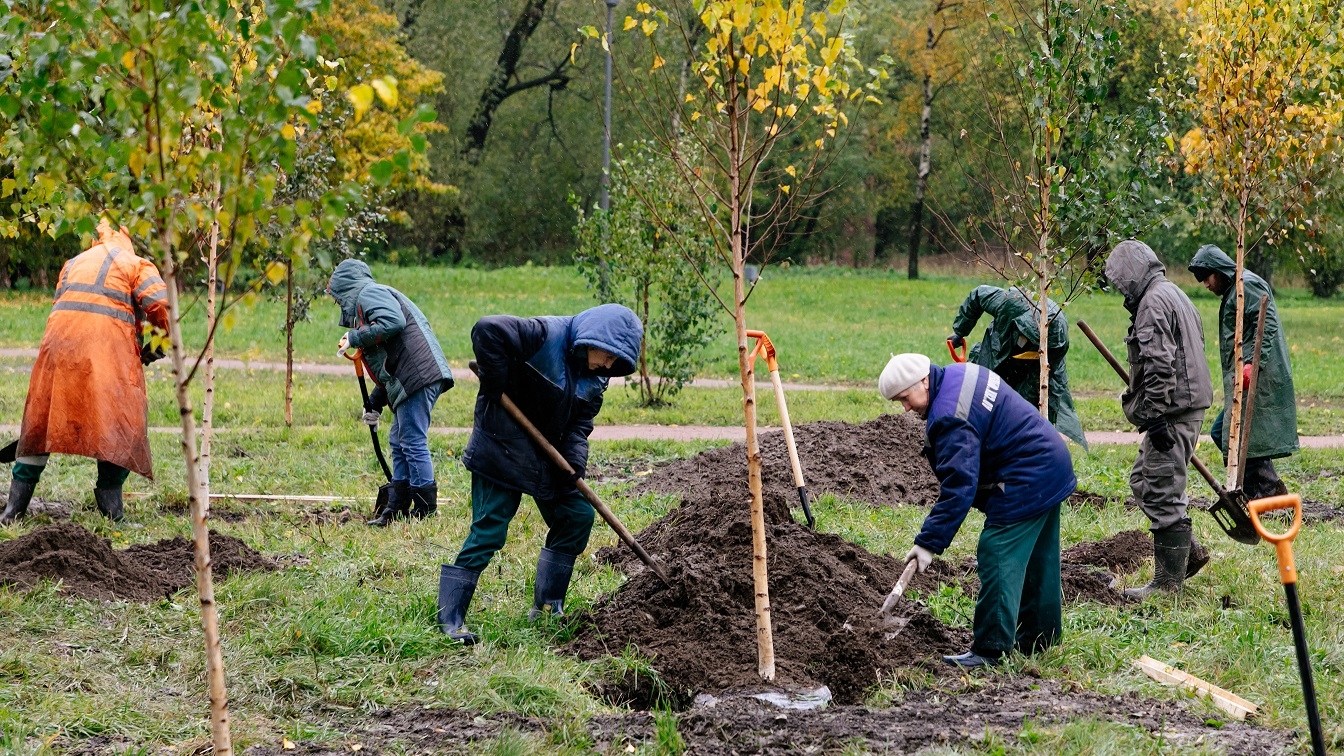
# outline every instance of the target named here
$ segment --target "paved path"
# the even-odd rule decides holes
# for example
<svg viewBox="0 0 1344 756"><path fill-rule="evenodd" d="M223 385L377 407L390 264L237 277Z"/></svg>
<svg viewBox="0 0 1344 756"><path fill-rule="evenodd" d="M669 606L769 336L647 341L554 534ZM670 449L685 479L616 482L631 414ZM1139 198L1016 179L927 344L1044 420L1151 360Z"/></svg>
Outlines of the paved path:
<svg viewBox="0 0 1344 756"><path fill-rule="evenodd" d="M597 441L644 440L692 441L706 440L745 441L745 430L740 427L689 425L597 425L590 438ZM1090 445L1137 445L1141 435L1133 432L1112 432L1101 431L1085 433ZM1300 436L1299 440L1302 448L1344 448L1344 435L1331 436ZM453 435L470 434L471 427L431 427L430 432L440 435ZM18 425L0 425L0 435L11 437L17 435L20 429ZM152 433L179 433L179 428L163 426L149 428ZM259 430L264 428L238 428L216 427L216 433ZM758 430L762 433L778 432L779 427L763 426ZM1211 444L1211 437L1203 436L1201 440ZM332 426L312 426L318 428Z"/></svg>

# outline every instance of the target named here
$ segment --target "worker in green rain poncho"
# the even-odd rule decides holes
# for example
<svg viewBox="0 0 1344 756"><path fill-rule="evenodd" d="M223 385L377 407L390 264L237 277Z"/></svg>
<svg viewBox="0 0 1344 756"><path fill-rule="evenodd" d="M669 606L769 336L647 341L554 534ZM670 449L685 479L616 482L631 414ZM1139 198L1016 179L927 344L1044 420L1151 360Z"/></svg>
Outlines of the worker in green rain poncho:
<svg viewBox="0 0 1344 756"><path fill-rule="evenodd" d="M1271 460L1289 456L1299 448L1294 386L1286 337L1279 320L1272 292L1266 281L1248 269L1244 271L1243 347L1242 366L1232 365L1236 323L1235 262L1214 244L1201 246L1187 268L1208 290L1222 298L1219 314L1220 363L1222 367L1224 406L1213 423L1212 438L1227 459L1230 424L1227 412L1235 382L1241 380L1243 391L1249 387L1261 298L1269 297L1252 417L1249 426L1249 435L1242 487L1251 499L1287 493Z"/></svg>
<svg viewBox="0 0 1344 756"><path fill-rule="evenodd" d="M1018 288L1004 289L983 284L971 291L958 310L949 340L954 347L961 348L983 314L989 314L993 319L982 340L971 349L967 361L988 368L998 374L1023 398L1034 406L1039 406L1039 314L1034 301ZM1068 322L1057 304L1047 299L1049 321L1048 360L1050 365L1048 415L1050 421L1061 434L1086 448L1086 440L1071 397L1066 370L1066 355L1069 347Z"/></svg>

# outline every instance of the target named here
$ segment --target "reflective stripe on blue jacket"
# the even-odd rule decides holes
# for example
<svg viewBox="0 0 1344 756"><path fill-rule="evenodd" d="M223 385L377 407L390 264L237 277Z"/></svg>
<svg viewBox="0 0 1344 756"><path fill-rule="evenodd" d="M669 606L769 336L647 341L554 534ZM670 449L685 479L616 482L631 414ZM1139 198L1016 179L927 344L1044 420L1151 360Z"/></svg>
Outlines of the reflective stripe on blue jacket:
<svg viewBox="0 0 1344 756"><path fill-rule="evenodd" d="M941 487L939 499L928 514L915 543L939 554L948 547L972 506L985 512L987 525L1007 525L1037 516L1069 497L1077 485L1066 443L1038 410L1010 389L995 372L967 362L944 367L931 366L929 380L930 404L927 419L927 432L933 466Z"/></svg>

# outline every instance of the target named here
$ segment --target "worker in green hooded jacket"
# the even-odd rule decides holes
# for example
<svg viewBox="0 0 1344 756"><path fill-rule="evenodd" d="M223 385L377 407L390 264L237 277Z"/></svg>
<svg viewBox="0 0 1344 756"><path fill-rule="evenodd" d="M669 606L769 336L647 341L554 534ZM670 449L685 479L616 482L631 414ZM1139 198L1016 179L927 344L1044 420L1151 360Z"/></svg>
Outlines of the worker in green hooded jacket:
<svg viewBox="0 0 1344 756"><path fill-rule="evenodd" d="M989 314L993 319L982 340L971 349L967 361L987 368L998 374L1023 398L1034 406L1039 406L1039 313L1033 300L1018 288L1004 289L983 284L972 290L958 310L949 340L955 348L961 348L983 314ZM1057 304L1047 299L1049 323L1048 360L1050 365L1048 414L1050 421L1061 434L1087 449L1087 444L1069 389L1065 358L1069 347L1068 322Z"/></svg>
<svg viewBox="0 0 1344 756"><path fill-rule="evenodd" d="M1200 246L1188 267L1191 272L1208 290L1222 298L1219 314L1220 359L1223 377L1224 408L1213 422L1212 435L1215 443L1227 459L1230 424L1226 416L1235 381L1242 381L1243 390L1249 387L1259 310L1262 298L1268 298L1258 374L1249 432L1242 487L1251 499L1288 493L1271 460L1288 456L1299 448L1295 395L1287 341L1279 320L1271 289L1266 281L1251 271L1244 269L1243 349L1241 366L1233 366L1236 318L1235 263L1217 245Z"/></svg>

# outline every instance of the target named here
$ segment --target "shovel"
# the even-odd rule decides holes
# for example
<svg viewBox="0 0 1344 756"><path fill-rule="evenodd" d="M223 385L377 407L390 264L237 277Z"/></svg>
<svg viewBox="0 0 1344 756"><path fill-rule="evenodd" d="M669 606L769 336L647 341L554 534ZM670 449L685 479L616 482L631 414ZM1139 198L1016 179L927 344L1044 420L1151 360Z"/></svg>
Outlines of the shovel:
<svg viewBox="0 0 1344 756"><path fill-rule="evenodd" d="M967 360L967 348L965 342L963 341L960 352L954 347L952 339L946 339L946 345L950 355L954 363L965 363Z"/></svg>
<svg viewBox="0 0 1344 756"><path fill-rule="evenodd" d="M787 407L774 345L763 331L747 330L747 337L757 339L757 345L751 356L752 363L758 354L764 353L772 382L796 489L809 528L815 529L815 520L810 507L809 497L802 471Z"/></svg>
<svg viewBox="0 0 1344 756"><path fill-rule="evenodd" d="M577 477L573 468L526 416L507 394L500 394L500 404L510 416L525 432L531 440L550 460L553 464L572 478L576 487L590 503L597 512L646 566L668 587L673 585L664 568L643 548L585 480ZM469 363L469 368L479 377L479 365L474 360Z"/></svg>
<svg viewBox="0 0 1344 756"><path fill-rule="evenodd" d="M892 590L887 596L879 612L879 617L884 625L903 624L900 618L892 616L891 612L895 607L898 601L903 595L918 565L918 559L911 559L907 563L901 575Z"/></svg>
<svg viewBox="0 0 1344 756"><path fill-rule="evenodd" d="M383 452L377 430L375 426L369 426L374 451L387 482L379 487L376 498L374 513L376 516L383 511L388 503L392 486L392 474ZM361 392L365 412L372 411L369 392L367 386L361 350L355 350L344 352L344 356L353 361Z"/></svg>
<svg viewBox="0 0 1344 756"><path fill-rule="evenodd" d="M1209 512L1221 529L1235 541L1249 545L1257 545L1260 539L1251 520L1247 507L1247 500L1243 490L1228 491L1200 460L1192 455L1191 463L1217 495L1218 501L1210 508ZM1077 325L1126 384L1130 382L1129 374L1095 333L1083 320L1077 320Z"/></svg>
<svg viewBox="0 0 1344 756"><path fill-rule="evenodd" d="M1297 578L1292 543L1302 526L1302 509L1300 495L1290 494L1254 500L1249 503L1249 509L1255 529L1260 537L1275 545L1281 581L1284 587L1289 614L1313 750L1315 756L1325 756L1326 752L1317 704L1301 608L1296 586ZM1265 529L1260 520L1260 515L1267 512L1290 508L1295 512L1291 527L1284 534L1272 533Z"/></svg>

